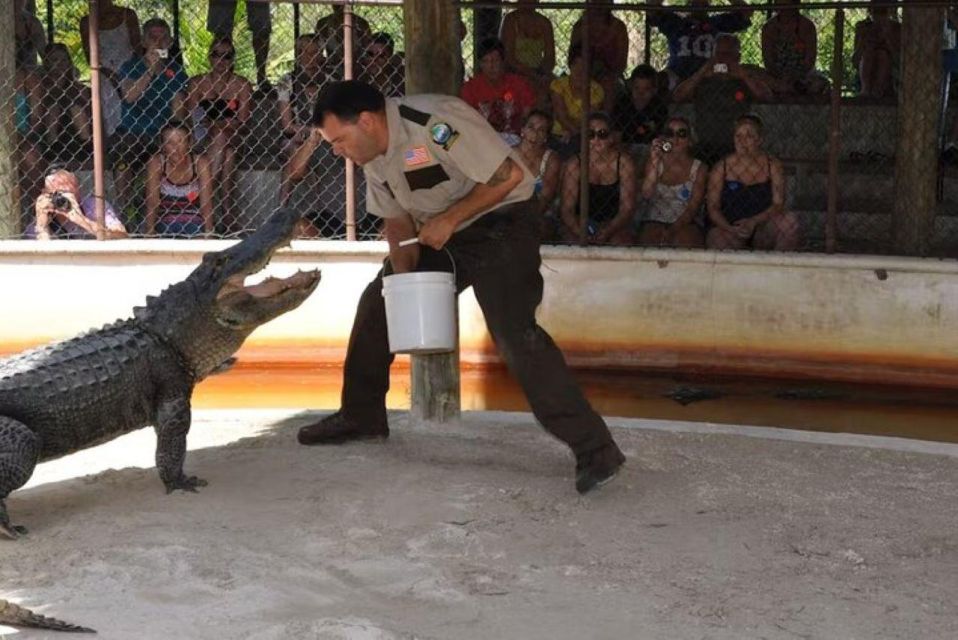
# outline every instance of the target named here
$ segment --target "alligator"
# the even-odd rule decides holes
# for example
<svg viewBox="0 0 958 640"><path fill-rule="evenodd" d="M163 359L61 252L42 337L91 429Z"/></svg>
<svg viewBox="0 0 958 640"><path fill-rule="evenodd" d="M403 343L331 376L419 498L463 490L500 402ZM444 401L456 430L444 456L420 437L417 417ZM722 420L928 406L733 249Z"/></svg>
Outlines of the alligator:
<svg viewBox="0 0 958 640"><path fill-rule="evenodd" d="M314 291L320 279L319 270L300 272L284 279L270 277L249 286L245 280L264 269L277 249L288 245L298 230L300 215L290 208L280 208L250 236L221 251L208 253L185 280L172 285L133 310L132 316L59 343L36 348L0 361L0 538L18 539L27 529L11 522L4 502L10 493L27 483L37 462L54 459L152 424L157 436L155 462L167 493L177 490L194 492L207 482L183 472L187 436L191 422L191 395L196 384L227 361L255 328L299 306ZM84 629L36 616L0 598L0 623L77 631Z"/></svg>

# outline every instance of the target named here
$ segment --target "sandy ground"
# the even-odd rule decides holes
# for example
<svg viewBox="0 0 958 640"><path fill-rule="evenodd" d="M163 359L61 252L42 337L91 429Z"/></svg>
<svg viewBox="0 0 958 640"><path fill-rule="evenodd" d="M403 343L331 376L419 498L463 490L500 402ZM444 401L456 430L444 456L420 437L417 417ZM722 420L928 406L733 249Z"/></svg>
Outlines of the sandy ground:
<svg viewBox="0 0 958 640"><path fill-rule="evenodd" d="M387 443L308 448L295 444L295 430L311 416L292 412L198 412L187 467L211 483L199 495L165 495L152 465L154 438L149 429L40 467L29 485L8 500L14 521L32 527L28 538L0 545L0 595L65 620L94 627L105 639L471 639L640 638L645 639L958 638L958 446L887 439L746 428L725 433L715 426L612 419L615 434L630 460L620 477L594 495L579 498L573 487L571 456L523 414L469 414L459 426L409 426L405 414L392 415L393 435ZM69 636L0 627L0 637L21 640Z"/></svg>

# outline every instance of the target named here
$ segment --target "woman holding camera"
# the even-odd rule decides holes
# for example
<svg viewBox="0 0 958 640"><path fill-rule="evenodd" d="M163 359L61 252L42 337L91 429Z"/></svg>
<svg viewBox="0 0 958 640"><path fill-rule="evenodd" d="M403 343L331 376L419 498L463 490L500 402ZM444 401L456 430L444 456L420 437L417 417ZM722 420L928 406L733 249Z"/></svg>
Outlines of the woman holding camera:
<svg viewBox="0 0 958 640"><path fill-rule="evenodd" d="M563 168L562 187L560 202L561 223L560 234L563 240L585 244L601 244L630 245L633 241L632 221L636 202L636 179L635 164L630 155L620 151L612 136L613 132L609 117L603 113L596 112L589 116L588 127L589 147L588 170L588 218L584 220L579 208L580 160L578 155L569 159Z"/></svg>
<svg viewBox="0 0 958 640"><path fill-rule="evenodd" d="M639 231L638 244L652 246L670 246L682 248L703 248L705 243L702 214L708 172L702 163L691 154L692 130L688 120L682 117L672 117L666 123L660 135L652 141L650 154L645 167L641 191L642 195L647 201Z"/></svg>
<svg viewBox="0 0 958 640"><path fill-rule="evenodd" d="M239 141L239 131L249 118L251 109L252 86L249 81L234 72L235 49L230 37L218 37L212 43L209 54L211 70L207 73L191 78L187 86L184 106L194 123L194 140L204 146L209 160L212 184L221 186L219 197L219 220L221 232L227 232L234 226L231 211L231 194L235 172L235 156Z"/></svg>

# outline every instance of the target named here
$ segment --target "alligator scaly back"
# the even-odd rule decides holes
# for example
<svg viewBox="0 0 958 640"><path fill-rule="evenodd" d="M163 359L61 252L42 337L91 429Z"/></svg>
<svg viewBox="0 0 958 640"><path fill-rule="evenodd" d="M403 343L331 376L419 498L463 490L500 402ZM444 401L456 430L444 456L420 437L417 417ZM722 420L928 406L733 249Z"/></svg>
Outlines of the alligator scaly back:
<svg viewBox="0 0 958 640"><path fill-rule="evenodd" d="M53 630L58 631L84 633L96 633L95 630L61 621L56 619L37 614L29 610L3 599L0 599L0 624Z"/></svg>

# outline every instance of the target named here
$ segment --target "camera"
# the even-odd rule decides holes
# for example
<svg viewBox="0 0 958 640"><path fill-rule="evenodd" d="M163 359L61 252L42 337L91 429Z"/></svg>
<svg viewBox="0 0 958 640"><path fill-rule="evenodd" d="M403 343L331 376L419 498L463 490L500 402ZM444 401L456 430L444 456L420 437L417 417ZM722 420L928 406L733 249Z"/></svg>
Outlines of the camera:
<svg viewBox="0 0 958 640"><path fill-rule="evenodd" d="M713 73L728 73L728 65L724 63L716 63L713 67Z"/></svg>
<svg viewBox="0 0 958 640"><path fill-rule="evenodd" d="M661 145L661 149L663 153L669 153L672 149L672 143L668 141L664 141Z"/></svg>
<svg viewBox="0 0 958 640"><path fill-rule="evenodd" d="M71 204L69 199L61 192L53 192L50 197L51 202L55 210L65 212L71 210Z"/></svg>
<svg viewBox="0 0 958 640"><path fill-rule="evenodd" d="M164 48L162 49L156 49L155 51L158 57L162 59L167 59L169 56L169 50Z"/></svg>

